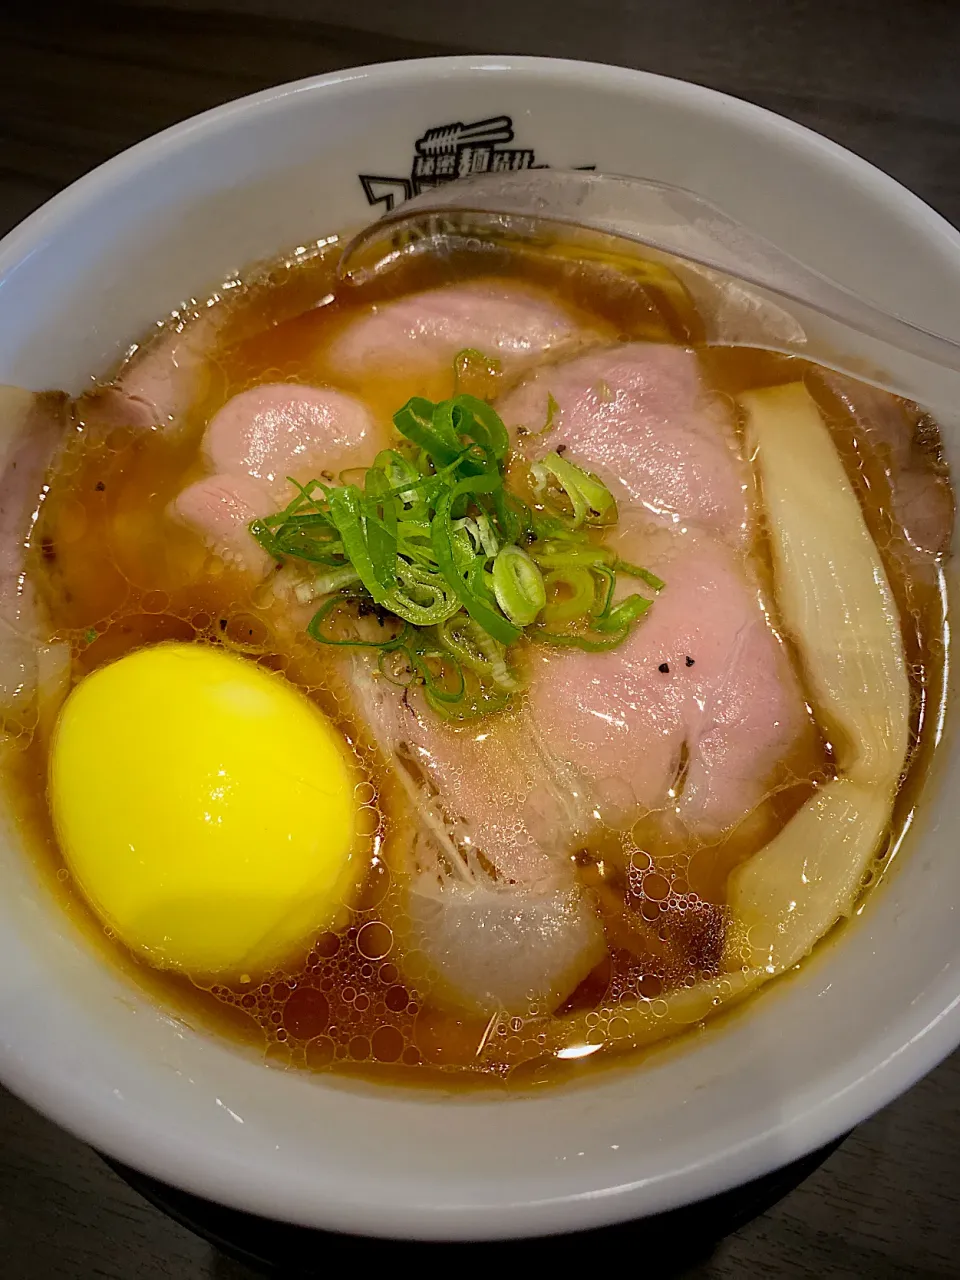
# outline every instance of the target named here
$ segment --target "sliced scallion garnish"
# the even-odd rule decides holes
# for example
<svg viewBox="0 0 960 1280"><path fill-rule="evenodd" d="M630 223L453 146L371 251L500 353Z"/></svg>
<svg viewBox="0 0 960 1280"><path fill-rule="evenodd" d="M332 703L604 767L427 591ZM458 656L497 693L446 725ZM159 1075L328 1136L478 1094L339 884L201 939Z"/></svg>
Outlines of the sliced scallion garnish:
<svg viewBox="0 0 960 1280"><path fill-rule="evenodd" d="M459 392L465 379L471 375L492 378L501 373L502 363L499 358L488 356L474 348L465 348L457 353L453 361L455 391Z"/></svg>
<svg viewBox="0 0 960 1280"><path fill-rule="evenodd" d="M538 502L532 506L504 487L510 453L508 432L492 406L475 396L459 393L438 404L416 396L393 415L400 442L378 454L370 468L353 471L339 483L291 481L297 494L284 510L251 522L252 534L274 560L314 566L312 577L294 589L302 602L325 596L306 630L320 644L380 651L380 671L396 683L420 685L429 707L448 720L468 720L506 708L521 687L510 661L511 646L524 639L600 652L619 646L651 604L637 593L616 600L617 576L635 577L658 592L664 584L648 570L621 560L599 537L617 519L614 497L599 478L552 452L530 469ZM464 362L480 353L460 352ZM550 421L558 407L550 397Z"/></svg>
<svg viewBox="0 0 960 1280"><path fill-rule="evenodd" d="M583 567L573 566L565 569L555 569L549 572L544 579L545 585L551 596L542 612L542 621L551 626L580 619L593 609L597 594L597 579L591 570Z"/></svg>
<svg viewBox="0 0 960 1280"><path fill-rule="evenodd" d="M616 519L616 504L612 494L597 477L568 461L555 452L550 452L531 466L531 473L540 492L545 492L549 479L553 479L568 498L573 510L572 528L576 529L586 522L597 523L607 518L607 522Z"/></svg>
<svg viewBox="0 0 960 1280"><path fill-rule="evenodd" d="M517 626L522 628L531 624L546 604L546 597L543 576L535 561L521 548L513 543L501 548L495 558L492 571L494 593L502 612Z"/></svg>

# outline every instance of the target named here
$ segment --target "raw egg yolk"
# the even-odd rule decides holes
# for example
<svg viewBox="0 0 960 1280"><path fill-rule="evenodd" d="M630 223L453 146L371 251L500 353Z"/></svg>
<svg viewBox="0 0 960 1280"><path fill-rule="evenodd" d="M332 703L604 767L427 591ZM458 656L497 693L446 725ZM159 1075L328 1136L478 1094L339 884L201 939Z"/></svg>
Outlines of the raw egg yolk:
<svg viewBox="0 0 960 1280"><path fill-rule="evenodd" d="M192 976L257 976L298 956L317 932L335 926L367 866L358 837L357 768L343 740L317 708L289 682L241 657L199 645L169 643L142 649L93 672L71 692L60 714L52 744L49 781L51 809L60 846L73 879L102 921L125 945L159 967L180 969Z"/></svg>

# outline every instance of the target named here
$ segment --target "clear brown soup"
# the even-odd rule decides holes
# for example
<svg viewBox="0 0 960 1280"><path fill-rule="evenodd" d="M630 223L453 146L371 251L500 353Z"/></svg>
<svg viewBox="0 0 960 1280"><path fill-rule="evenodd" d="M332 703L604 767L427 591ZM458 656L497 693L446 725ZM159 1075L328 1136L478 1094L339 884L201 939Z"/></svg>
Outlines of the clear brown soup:
<svg viewBox="0 0 960 1280"><path fill-rule="evenodd" d="M356 289L337 284L335 247L270 267L226 303L203 388L178 433L100 427L77 406L78 423L53 474L29 564L59 634L73 645L73 680L139 646L171 639L233 646L298 682L348 734L363 742L363 727L355 723L320 650L306 644L292 652L277 647L264 603L247 583L210 557L198 537L171 524L164 512L169 500L203 469L197 453L205 423L229 397L264 380L323 381L316 352L336 329L373 300L476 274L512 275L547 286L612 337L700 345L700 320L681 291L580 269L569 255L509 251L436 261L417 257L378 282ZM45 797L47 742L39 732L17 757L10 781L15 805L40 864L68 915L112 960L191 1023L237 1037L279 1064L419 1082L545 1082L585 1068L551 1055L544 1019L475 1019L433 1006L428 992L405 982L380 919L392 892L388 855L372 867L359 901L342 930L318 936L298 967L254 983L202 985L143 965L104 931L73 887L54 840ZM823 746L796 771L806 780L779 787L762 823L709 846L664 847L641 820L630 834L608 832L576 852L579 875L596 893L604 916L608 955L558 1012L610 1010L621 1000L648 1000L718 971L722 960L726 880L731 869L768 840L833 769ZM756 350L700 348L707 382L723 395L803 377L824 412L881 551L899 605L913 691L913 746L909 772L898 796L888 848L892 849L915 803L932 748L930 710L942 695L944 615L937 562L914 553L892 513L889 458L814 366ZM403 802L372 745L363 747L378 792L384 830L404 820ZM911 406L899 406L920 441L923 464L941 472L935 429ZM386 384L364 388L376 411L387 415L399 406L395 388ZM436 399L452 393L453 371L421 390ZM483 395L498 390L493 382L467 388Z"/></svg>

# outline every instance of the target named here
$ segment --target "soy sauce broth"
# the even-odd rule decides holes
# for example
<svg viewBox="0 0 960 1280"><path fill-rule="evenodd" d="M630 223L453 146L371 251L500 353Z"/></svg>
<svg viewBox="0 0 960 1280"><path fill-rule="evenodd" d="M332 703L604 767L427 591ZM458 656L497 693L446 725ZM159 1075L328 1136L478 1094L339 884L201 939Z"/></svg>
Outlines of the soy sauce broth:
<svg viewBox="0 0 960 1280"><path fill-rule="evenodd" d="M346 384L323 362L322 349L361 307L450 280L493 275L545 286L609 341L646 340L699 347L707 384L723 396L803 377L825 415L880 549L900 611L913 697L911 770L897 798L890 848L909 819L932 751L934 711L943 699L944 603L938 564L918 561L892 517L886 461L811 365L763 351L701 347L702 323L684 293L633 259L584 267L572 253L526 252L490 246L437 262L420 256L360 289L337 284L338 244L323 244L258 273L218 304L202 386L180 430L170 433L101 428L84 420L83 408L50 484L29 568L60 635L73 645L72 681L142 645L175 638L232 647L291 677L362 750L387 835L345 928L318 936L301 965L261 981L199 985L183 976L150 969L105 933L71 883L53 837L45 796L47 740L41 731L18 753L7 778L13 803L37 860L65 912L108 959L192 1025L228 1035L276 1064L420 1083L550 1082L584 1070L583 1064L551 1058L541 1017L476 1019L444 1009L400 971L390 930L380 917L396 886L390 874L392 832L406 830L413 820L409 804L355 718L325 654L307 642L292 651L275 647L265 600L209 553L197 535L172 523L163 513L177 492L204 472L198 449L206 421L234 394L265 381ZM579 876L601 904L608 954L558 1012L609 1009L622 999L655 1001L667 991L718 971L722 954L726 881L730 871L775 834L834 768L828 745L822 742L792 778L789 766L764 812L714 844L670 847L641 819L629 834L605 832L576 852ZM454 372L364 383L362 393L376 415L387 417L413 393L441 399L454 391ZM472 374L471 393L493 397L507 385L498 375ZM761 581L770 574L761 532L757 550Z"/></svg>

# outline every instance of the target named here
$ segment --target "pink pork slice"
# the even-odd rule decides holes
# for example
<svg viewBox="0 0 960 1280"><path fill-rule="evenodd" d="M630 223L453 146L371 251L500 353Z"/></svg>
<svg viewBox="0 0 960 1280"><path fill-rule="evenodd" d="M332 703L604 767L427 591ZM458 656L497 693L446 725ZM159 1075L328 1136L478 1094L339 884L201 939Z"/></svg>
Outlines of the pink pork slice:
<svg viewBox="0 0 960 1280"><path fill-rule="evenodd" d="M0 386L0 705L5 710L31 701L42 677L39 662L42 648L48 643L50 629L37 598L32 581L26 572L26 553L45 493L44 480L63 442L70 424L70 405L64 392L32 393L19 388Z"/></svg>
<svg viewBox="0 0 960 1280"><path fill-rule="evenodd" d="M710 530L735 543L743 542L748 525L749 475L739 454L731 417L704 388L695 352L680 347L648 343L632 343L588 352L564 362L542 367L496 405L522 454L534 461L554 449L600 476L622 505L638 504L651 520L680 529L688 522ZM548 420L551 395L555 404L550 429L540 434Z"/></svg>
<svg viewBox="0 0 960 1280"><path fill-rule="evenodd" d="M166 429L177 425L202 390L212 348L226 313L222 307L203 308L178 321L165 324L153 338L133 353L120 370L116 388L129 402L127 411L134 424Z"/></svg>
<svg viewBox="0 0 960 1280"><path fill-rule="evenodd" d="M546 891L572 882L572 867L567 856L575 837L593 825L573 773L560 761L553 761L543 752L535 727L524 714L497 716L462 726L447 725L413 693L407 695L362 664L355 665L354 685L361 711L385 754L396 757L437 797L438 809L463 846L481 854L504 881Z"/></svg>
<svg viewBox="0 0 960 1280"><path fill-rule="evenodd" d="M170 511L174 518L199 532L213 552L231 566L264 578L274 563L249 532L249 522L276 509L276 503L267 488L258 481L246 475L217 474L203 479L185 488L171 504Z"/></svg>
<svg viewBox="0 0 960 1280"><path fill-rule="evenodd" d="M291 475L302 482L319 477L324 469L332 477L342 470L369 465L378 450L386 446L386 433L378 428L364 403L335 389L291 384L275 383L253 387L231 398L211 419L205 435L205 451L216 472L249 476L261 482L279 501L286 502L293 495L286 478Z"/></svg>
<svg viewBox="0 0 960 1280"><path fill-rule="evenodd" d="M281 508L293 494L286 478L291 475L304 482L326 471L331 476L346 468L369 465L386 440L361 401L332 389L288 384L267 384L244 391L227 402L212 418L205 435L204 451L217 473L188 487L174 501L170 513L202 534L212 549L229 563L262 577L273 563L248 531L249 520Z"/></svg>
<svg viewBox="0 0 960 1280"><path fill-rule="evenodd" d="M743 818L764 798L772 773L809 727L803 696L783 646L768 624L758 592L744 571L742 558L726 544L710 538L681 537L659 570L666 582L647 615L619 648L603 653L534 650L531 667L530 709L548 748L575 767L588 783L601 814L617 826L635 811L674 808L687 829L702 834L722 831ZM630 586L649 595L641 582Z"/></svg>
<svg viewBox="0 0 960 1280"><path fill-rule="evenodd" d="M374 369L381 374L403 373L450 363L459 351L470 348L500 359L506 368L517 368L547 354L566 349L584 337L576 321L543 290L506 280L488 279L440 287L372 307L369 313L352 321L334 341L328 356L331 366L351 378Z"/></svg>

